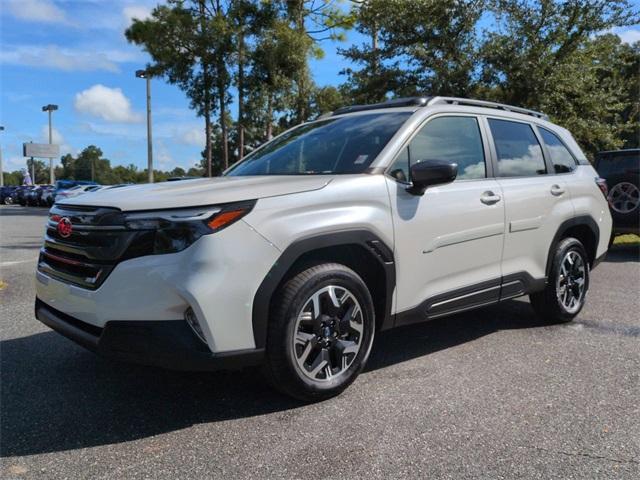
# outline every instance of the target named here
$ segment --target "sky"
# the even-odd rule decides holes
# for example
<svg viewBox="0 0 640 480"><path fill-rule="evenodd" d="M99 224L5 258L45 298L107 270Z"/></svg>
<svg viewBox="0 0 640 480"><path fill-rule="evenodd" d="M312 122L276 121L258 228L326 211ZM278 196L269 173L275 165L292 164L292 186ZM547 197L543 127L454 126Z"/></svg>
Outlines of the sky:
<svg viewBox="0 0 640 480"><path fill-rule="evenodd" d="M0 137L5 172L25 168L26 160L22 155L22 142L48 143L47 115L42 106L56 103L60 108L53 113L53 142L60 144L61 154L76 154L88 145L97 145L115 166L133 164L142 169L146 166L146 102L145 81L135 77L135 71L144 67L151 59L140 48L127 42L123 34L133 18L145 19L159 0L0 0L0 124L5 128ZM154 79L151 84L152 96L154 165L156 169L170 170L177 166L187 169L198 161L204 145L203 121L190 110L188 100L180 90L160 79ZM346 42L323 41L324 59L311 61L311 70L317 85L339 84L345 80L339 73L348 64L337 52L337 48L364 41L356 32L348 32ZM640 41L640 25L615 31L625 42Z"/></svg>

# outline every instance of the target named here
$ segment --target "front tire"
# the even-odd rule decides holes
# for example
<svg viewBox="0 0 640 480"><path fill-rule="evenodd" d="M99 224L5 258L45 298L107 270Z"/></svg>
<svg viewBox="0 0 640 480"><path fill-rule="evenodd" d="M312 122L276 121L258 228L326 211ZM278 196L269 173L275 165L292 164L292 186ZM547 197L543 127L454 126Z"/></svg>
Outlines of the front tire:
<svg viewBox="0 0 640 480"><path fill-rule="evenodd" d="M574 238L565 238L558 244L554 253L551 269L545 290L530 295L531 304L537 314L543 319L551 323L562 323L572 321L578 314L584 305L589 285L589 263L585 248L581 242Z"/></svg>
<svg viewBox="0 0 640 480"><path fill-rule="evenodd" d="M372 298L367 286L357 273L342 264L328 263L309 267L291 278L276 292L270 317L267 339L267 360L265 368L266 377L275 388L288 395L304 401L319 401L338 395L354 381L365 365L370 352L375 330L375 316Z"/></svg>

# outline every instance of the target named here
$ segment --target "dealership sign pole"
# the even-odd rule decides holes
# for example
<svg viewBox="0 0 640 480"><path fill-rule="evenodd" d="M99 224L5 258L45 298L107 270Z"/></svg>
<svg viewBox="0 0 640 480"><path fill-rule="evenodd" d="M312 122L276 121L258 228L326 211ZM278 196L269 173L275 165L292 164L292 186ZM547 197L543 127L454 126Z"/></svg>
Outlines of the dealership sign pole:
<svg viewBox="0 0 640 480"><path fill-rule="evenodd" d="M53 104L49 104L42 107L42 111L48 111L49 139L49 144L52 145L52 112L58 109L58 106ZM54 167L53 163L54 157L49 157L50 180L50 184L54 185L55 178Z"/></svg>
<svg viewBox="0 0 640 480"><path fill-rule="evenodd" d="M153 183L154 181L153 161L152 146L152 134L151 111L151 84L150 86L151 73L146 70L136 70L136 77L146 79L146 98L147 120L147 134L148 178L148 183Z"/></svg>
<svg viewBox="0 0 640 480"><path fill-rule="evenodd" d="M4 186L4 179L3 164L1 147L0 145L0 187ZM4 126L0 126L0 131L2 131L4 130Z"/></svg>

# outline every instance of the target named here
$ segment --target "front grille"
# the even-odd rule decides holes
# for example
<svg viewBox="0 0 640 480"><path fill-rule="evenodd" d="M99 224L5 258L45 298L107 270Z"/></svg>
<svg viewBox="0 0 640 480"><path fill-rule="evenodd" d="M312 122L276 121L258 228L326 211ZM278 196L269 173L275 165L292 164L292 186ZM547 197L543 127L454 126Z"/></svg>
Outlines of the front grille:
<svg viewBox="0 0 640 480"><path fill-rule="evenodd" d="M46 228L45 241L39 257L38 269L45 274L71 284L93 290L100 286L119 262L125 259L147 254L149 232L130 231L125 228L124 217L120 210L112 208L54 205L49 214L49 218ZM71 224L71 235L63 236L58 230L58 222L65 217Z"/></svg>

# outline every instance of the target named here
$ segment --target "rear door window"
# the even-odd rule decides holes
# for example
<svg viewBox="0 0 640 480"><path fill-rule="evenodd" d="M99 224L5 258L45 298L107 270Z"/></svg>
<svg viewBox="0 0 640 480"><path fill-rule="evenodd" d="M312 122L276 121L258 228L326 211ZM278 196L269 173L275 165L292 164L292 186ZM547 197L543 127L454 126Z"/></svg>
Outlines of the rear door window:
<svg viewBox="0 0 640 480"><path fill-rule="evenodd" d="M515 177L543 175L547 173L541 146L536 137L532 128L529 124L498 119L488 119L496 150L498 163L497 177Z"/></svg>

